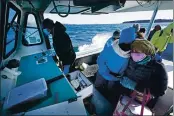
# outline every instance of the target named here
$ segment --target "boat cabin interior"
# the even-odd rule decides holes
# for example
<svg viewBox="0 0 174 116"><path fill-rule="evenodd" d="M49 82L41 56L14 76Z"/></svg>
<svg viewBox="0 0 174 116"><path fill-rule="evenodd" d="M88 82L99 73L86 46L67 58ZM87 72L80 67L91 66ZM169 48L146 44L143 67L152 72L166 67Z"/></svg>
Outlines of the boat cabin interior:
<svg viewBox="0 0 174 116"><path fill-rule="evenodd" d="M123 0L48 0L0 0L0 64L1 96L0 103L1 115L53 115L87 115L108 116L113 114L113 108L107 97L95 88L94 84L98 67L96 61L98 56L103 48L97 48L90 50L76 52L76 59L72 67L72 71L68 74L64 74L59 66L59 62L56 60L54 49L52 49L48 39L44 36L41 23L44 19L44 13L53 13L65 18L69 15L73 14L90 15L97 15L120 12L153 11L154 12L148 27L147 34L150 32L155 16L158 10L169 10L174 8L171 0L167 1L157 0L158 1L149 0L145 0L142 2ZM173 61L164 57L163 59L169 78L168 88L164 96L159 97L151 109L155 115L170 115L173 111ZM70 79L78 77L83 81L81 89L75 87ZM166 49L165 53L170 56L173 56L173 51ZM9 64L17 66L13 70L8 68ZM32 18L32 25L27 21Z"/></svg>

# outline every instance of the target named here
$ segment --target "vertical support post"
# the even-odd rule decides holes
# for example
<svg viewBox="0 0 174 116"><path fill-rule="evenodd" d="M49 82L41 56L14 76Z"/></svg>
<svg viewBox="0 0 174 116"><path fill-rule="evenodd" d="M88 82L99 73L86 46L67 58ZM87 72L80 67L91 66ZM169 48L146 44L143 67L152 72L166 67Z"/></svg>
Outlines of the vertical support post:
<svg viewBox="0 0 174 116"><path fill-rule="evenodd" d="M155 9L154 10L153 15L152 16L148 27L147 30L145 37L146 38L148 38L152 25L154 22L156 15L158 11L158 9L161 3L161 1L158 1L158 2Z"/></svg>

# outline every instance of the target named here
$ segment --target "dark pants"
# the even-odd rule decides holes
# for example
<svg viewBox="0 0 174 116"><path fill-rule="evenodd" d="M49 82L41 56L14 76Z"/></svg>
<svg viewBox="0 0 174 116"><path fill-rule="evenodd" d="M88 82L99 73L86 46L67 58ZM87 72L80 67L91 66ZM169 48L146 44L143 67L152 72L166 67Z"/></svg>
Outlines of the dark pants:
<svg viewBox="0 0 174 116"><path fill-rule="evenodd" d="M102 75L100 75L97 71L96 81L95 82L95 86L96 88L100 88L111 89L114 85L115 81L109 81L103 78Z"/></svg>
<svg viewBox="0 0 174 116"><path fill-rule="evenodd" d="M119 81L109 81L105 79L98 73L97 74L95 84L95 86L100 93L106 98L107 98L114 108L115 108L120 97L120 95L124 94L128 95L132 92L129 89L125 88L121 85Z"/></svg>

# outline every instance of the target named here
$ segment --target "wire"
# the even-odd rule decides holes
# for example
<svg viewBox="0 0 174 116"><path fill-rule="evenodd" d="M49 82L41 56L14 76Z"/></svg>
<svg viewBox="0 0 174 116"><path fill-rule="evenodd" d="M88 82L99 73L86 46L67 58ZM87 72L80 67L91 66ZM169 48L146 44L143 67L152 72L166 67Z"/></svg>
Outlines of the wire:
<svg viewBox="0 0 174 116"><path fill-rule="evenodd" d="M30 0L27 0L34 10L36 10L36 9Z"/></svg>
<svg viewBox="0 0 174 116"><path fill-rule="evenodd" d="M70 0L69 1L68 8L68 12L64 15L61 14L56 7L55 2L56 1L52 0L54 7L57 13L60 17L67 17L69 15L70 11Z"/></svg>
<svg viewBox="0 0 174 116"><path fill-rule="evenodd" d="M159 0L155 0L155 2L151 4L150 3L152 0L147 0L147 2L145 2L150 4L150 5L146 7L141 3L137 0L135 1L141 6L145 8L148 8L155 4L157 4Z"/></svg>

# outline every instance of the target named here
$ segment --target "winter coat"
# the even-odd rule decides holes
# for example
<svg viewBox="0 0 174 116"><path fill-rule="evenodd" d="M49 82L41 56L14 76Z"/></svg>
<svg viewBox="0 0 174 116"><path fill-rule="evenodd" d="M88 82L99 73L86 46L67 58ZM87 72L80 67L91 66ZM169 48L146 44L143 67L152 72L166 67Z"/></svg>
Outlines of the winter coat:
<svg viewBox="0 0 174 116"><path fill-rule="evenodd" d="M112 38L111 36L107 41L104 47L104 48L107 47L111 46L113 44L114 40L113 36Z"/></svg>
<svg viewBox="0 0 174 116"><path fill-rule="evenodd" d="M106 80L113 81L118 81L119 79L111 74L111 73L115 73L121 75L126 68L128 64L129 56L130 58L129 52L131 51L126 52L122 50L119 46L119 40L115 40L113 44L111 46L107 47L106 46L100 54L97 60L97 63L99 67L99 71L98 69L99 74L103 76Z"/></svg>
<svg viewBox="0 0 174 116"><path fill-rule="evenodd" d="M155 28L154 30L150 31L150 33L147 40L149 40L150 41L155 33L156 32Z"/></svg>
<svg viewBox="0 0 174 116"><path fill-rule="evenodd" d="M173 43L174 39L173 35L171 31L172 28L173 30L173 23L171 23L171 24L167 26L167 27L160 31L155 32L155 33L152 38L151 41L153 45L157 48L159 52L163 52L166 48L168 44L169 43Z"/></svg>
<svg viewBox="0 0 174 116"><path fill-rule="evenodd" d="M164 66L162 63L159 63L154 60L152 60L145 65L143 65L135 63L131 58L130 61L128 65L128 67L125 71L125 72L124 76L127 77L132 85L132 86L136 87L133 89L135 89L142 92L144 91L144 88L149 88L152 95L156 96L160 96L164 95L167 88L168 82L168 76ZM125 85L127 86L126 82ZM133 84L136 83L135 85ZM127 83L129 83L128 81Z"/></svg>
<svg viewBox="0 0 174 116"><path fill-rule="evenodd" d="M71 65L74 61L76 57L75 51L74 51L71 40L69 36L65 31L66 31L66 29L61 23L57 22L56 22L54 27L53 36L53 46L55 50L56 53L61 61L62 61L63 65Z"/></svg>

